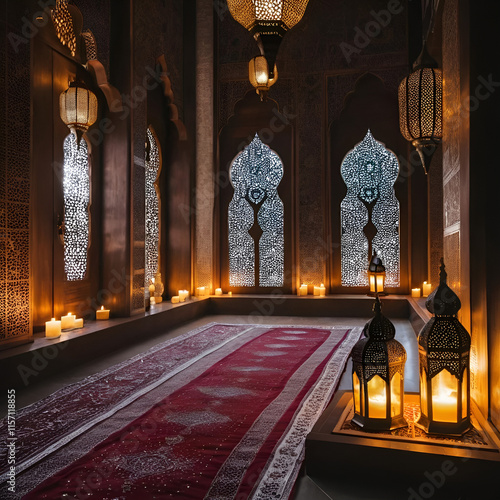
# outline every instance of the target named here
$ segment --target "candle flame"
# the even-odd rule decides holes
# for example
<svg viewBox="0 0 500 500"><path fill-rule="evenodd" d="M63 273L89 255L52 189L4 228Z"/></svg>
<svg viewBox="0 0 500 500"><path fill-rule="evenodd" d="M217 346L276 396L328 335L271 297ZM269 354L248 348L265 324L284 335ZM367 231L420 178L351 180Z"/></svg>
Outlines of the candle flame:
<svg viewBox="0 0 500 500"><path fill-rule="evenodd" d="M104 310L104 306L102 304L101 309L102 310Z"/></svg>

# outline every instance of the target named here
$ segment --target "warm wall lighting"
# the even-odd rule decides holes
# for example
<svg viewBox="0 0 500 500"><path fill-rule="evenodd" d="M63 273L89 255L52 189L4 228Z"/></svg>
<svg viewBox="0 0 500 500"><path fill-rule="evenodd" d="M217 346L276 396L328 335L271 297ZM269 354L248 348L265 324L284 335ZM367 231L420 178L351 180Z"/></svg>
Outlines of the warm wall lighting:
<svg viewBox="0 0 500 500"><path fill-rule="evenodd" d="M388 430L407 426L403 413L404 405L404 367L406 360L406 352L402 345L394 339L395 333L395 328L391 321L381 313L381 303L377 295L374 307L375 316L365 325L363 332L365 337L354 346L352 353L353 369L352 375L353 380L354 414L352 421L365 430Z"/></svg>
<svg viewBox="0 0 500 500"><path fill-rule="evenodd" d="M377 256L375 252L374 252L369 264L368 270L369 286L369 295L373 296L382 295L386 295L386 292L384 291L385 283L385 277L386 273L385 268L380 257Z"/></svg>
<svg viewBox="0 0 500 500"><path fill-rule="evenodd" d="M87 88L83 82L71 82L69 88L60 94L60 115L62 120L75 135L79 144L82 136L97 119L98 103L97 98L94 93Z"/></svg>
<svg viewBox="0 0 500 500"><path fill-rule="evenodd" d="M470 427L470 335L457 319L456 315L461 307L460 298L447 286L447 276L442 258L441 260L440 285L427 297L426 308L435 315L422 329L418 337L420 370L420 394L421 416L416 425L429 433L460 435L466 432Z"/></svg>
<svg viewBox="0 0 500 500"><path fill-rule="evenodd" d="M436 62L427 52L426 44L424 44L422 51L413 66L413 72L400 83L399 90L399 104L400 128L402 135L416 147L426 174L427 174L432 156L442 137L442 102L443 98L442 73Z"/></svg>
<svg viewBox="0 0 500 500"><path fill-rule="evenodd" d="M302 18L309 0L227 0L228 7L233 18L245 28L252 33L257 42L262 55L266 57L268 63L270 68L270 79L274 78L274 71L276 56L282 39L288 30L297 24Z"/></svg>
<svg viewBox="0 0 500 500"><path fill-rule="evenodd" d="M249 61L249 78L250 82L263 101L269 89L278 79L278 74L276 64L274 68L273 77L270 78L267 60L264 56L257 56Z"/></svg>

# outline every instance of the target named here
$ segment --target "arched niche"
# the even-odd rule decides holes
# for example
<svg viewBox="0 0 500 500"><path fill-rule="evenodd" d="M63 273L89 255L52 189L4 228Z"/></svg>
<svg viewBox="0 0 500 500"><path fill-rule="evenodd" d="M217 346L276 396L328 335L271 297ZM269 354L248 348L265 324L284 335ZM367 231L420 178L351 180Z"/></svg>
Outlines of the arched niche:
<svg viewBox="0 0 500 500"><path fill-rule="evenodd" d="M388 290L393 293L408 293L408 171L406 162L408 145L401 135L399 128L398 101L396 92L387 88L379 77L371 73L366 73L358 79L353 90L346 95L340 117L330 124L328 140L329 174L327 194L330 219L329 225L333 250L329 262L330 290L335 293L367 293L367 286L342 286L341 217L341 205L347 194L348 190L341 173L341 167L346 155L365 139L368 130L375 139L400 160L399 176L394 184L394 191L400 206L399 225L400 265L400 286ZM376 229L368 216L364 232L369 240L373 239ZM366 266L368 266L369 256L368 245L366 254ZM374 208L369 206L368 212Z"/></svg>
<svg viewBox="0 0 500 500"><path fill-rule="evenodd" d="M270 99L261 101L259 96L252 90L236 103L234 113L219 133L217 145L217 159L218 169L216 177L215 206L219 216L216 220L215 232L217 245L216 254L218 256L214 275L218 278L219 285L223 290L238 293L269 293L279 290L285 293L292 293L294 278L294 159L294 130L286 118L281 114L277 103ZM283 216L283 275L282 286L261 286L260 260L256 260L254 270L255 278L252 286L230 285L229 243L229 207L235 196L235 188L230 180L231 168L235 161L239 163L252 148L260 154L268 155L282 164L282 177L276 183L276 188L269 189L261 196L249 203L244 202L253 222L245 235L252 240L254 248L258 250L261 237L268 238L269 224L263 221L262 216L275 210L271 207L265 208L264 203L274 200ZM248 184L242 189L249 189ZM244 200L246 194L239 199Z"/></svg>
<svg viewBox="0 0 500 500"><path fill-rule="evenodd" d="M165 287L164 294L170 296L177 295L179 289L189 288L191 280L191 232L190 189L190 168L187 149L188 145L186 129L179 116L169 78L165 58L162 54L156 61L156 77L151 76L148 83L147 104L147 125L153 129L157 140L161 158L161 170L158 181L160 200L160 241L159 258L162 281Z"/></svg>

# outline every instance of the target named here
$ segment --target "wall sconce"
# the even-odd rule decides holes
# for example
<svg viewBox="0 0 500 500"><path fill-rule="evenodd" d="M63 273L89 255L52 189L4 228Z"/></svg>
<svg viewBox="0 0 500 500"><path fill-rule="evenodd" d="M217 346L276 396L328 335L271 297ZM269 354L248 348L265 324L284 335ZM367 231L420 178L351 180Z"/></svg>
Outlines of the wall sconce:
<svg viewBox="0 0 500 500"><path fill-rule="evenodd" d="M436 61L430 56L424 43L422 51L413 66L413 72L400 83L398 92L399 102L400 128L402 135L415 146L419 154L425 173L427 174L432 156L441 140L442 136L442 102L443 98L442 73Z"/></svg>
<svg viewBox="0 0 500 500"><path fill-rule="evenodd" d="M394 339L395 333L395 328L391 321L381 313L381 304L378 296L376 296L374 307L375 316L364 326L363 332L366 338L359 340L352 350L353 371L352 375L353 381L354 413L353 422L365 430L372 431L389 430L406 426L407 422L404 418L404 367L407 355L404 347Z"/></svg>
<svg viewBox="0 0 500 500"><path fill-rule="evenodd" d="M427 298L426 307L435 316L428 321L418 335L420 374L420 396L421 416L416 425L429 433L460 435L466 432L470 427L470 352L471 342L470 335L456 317L461 305L459 298L447 285L447 276L443 259L441 259L440 284Z"/></svg>
<svg viewBox="0 0 500 500"><path fill-rule="evenodd" d="M60 98L60 115L62 120L76 137L78 146L82 136L97 119L98 103L97 98L93 92L88 89L84 83L72 81L68 89L61 93Z"/></svg>
<svg viewBox="0 0 500 500"><path fill-rule="evenodd" d="M261 100L264 100L270 87L277 81L278 77L277 69L275 64L272 78L270 78L267 60L264 56L260 55L251 59L249 63L249 78L250 82L260 96Z"/></svg>
<svg viewBox="0 0 500 500"><path fill-rule="evenodd" d="M266 57L269 64L270 70L269 74L271 79L274 78L274 71L276 56L282 39L288 30L297 24L302 18L309 0L274 0L271 2L267 0L226 0L232 17L253 35L259 47L261 54Z"/></svg>
<svg viewBox="0 0 500 500"><path fill-rule="evenodd" d="M385 278L386 272L381 259L376 255L375 250L368 266L369 287L369 291L368 295L373 296L388 295L384 290L385 282Z"/></svg>

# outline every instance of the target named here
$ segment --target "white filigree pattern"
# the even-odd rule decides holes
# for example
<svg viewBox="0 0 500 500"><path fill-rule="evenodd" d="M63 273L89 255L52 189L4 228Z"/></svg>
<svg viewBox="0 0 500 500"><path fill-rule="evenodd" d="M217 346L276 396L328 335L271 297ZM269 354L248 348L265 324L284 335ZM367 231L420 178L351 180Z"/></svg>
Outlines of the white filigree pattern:
<svg viewBox="0 0 500 500"><path fill-rule="evenodd" d="M383 144L376 140L368 129L365 138L346 155L341 166L341 173L347 188L347 193L341 204L341 281L343 286L368 286L367 270L369 259L369 242L364 231L365 226L369 223L369 207L373 206L371 216L371 220L377 231L371 242L373 249L382 260L386 269L386 286L399 287L400 279L399 202L395 196L394 187L399 171L399 163L393 152L385 148Z"/></svg>
<svg viewBox="0 0 500 500"><path fill-rule="evenodd" d="M283 287L284 271L284 210L283 203L278 194L277 188L283 176L283 164L279 156L260 140L257 133L252 142L240 153L235 157L230 167L230 177L234 192L228 211L229 275L230 286L252 287L256 285L255 270L257 265L259 272L259 287ZM258 208L257 221L262 233L258 240L259 262L256 262L255 241L249 232L254 225L254 205Z"/></svg>

